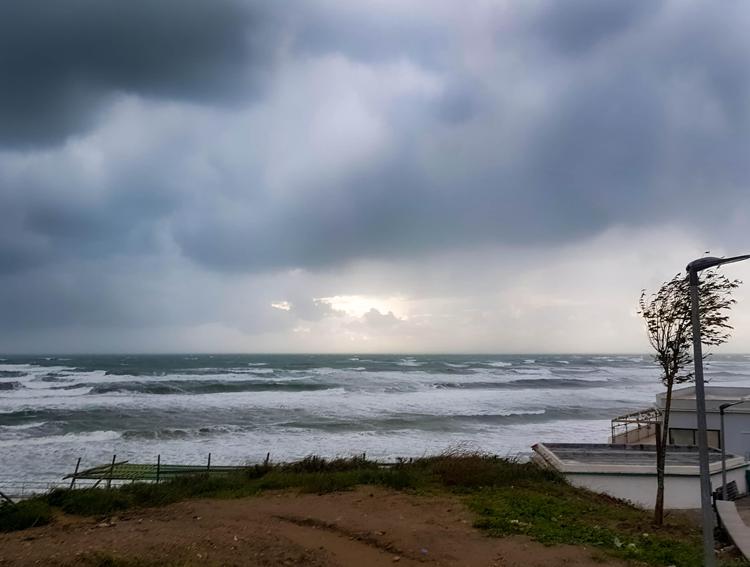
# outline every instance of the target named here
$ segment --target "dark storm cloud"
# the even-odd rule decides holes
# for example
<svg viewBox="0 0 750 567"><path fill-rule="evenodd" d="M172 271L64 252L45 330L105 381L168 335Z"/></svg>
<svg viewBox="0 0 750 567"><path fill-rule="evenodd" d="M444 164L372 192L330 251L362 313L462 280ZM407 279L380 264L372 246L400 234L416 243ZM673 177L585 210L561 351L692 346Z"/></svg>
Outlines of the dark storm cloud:
<svg viewBox="0 0 750 567"><path fill-rule="evenodd" d="M462 8L451 2L397 3L305 2L293 10L235 0L71 1L49 3L33 0L0 4L0 203L0 305L14 312L0 326L60 324L70 320L151 322L160 318L159 297L170 297L171 282L132 288L127 282L149 278L149 270L117 272L118 285L93 267L153 259L155 275L186 258L205 271L255 274L298 268L322 270L369 258L388 260L483 246L555 246L590 237L612 226L641 227L694 222L726 243L744 238L727 219L727 209L749 206L750 141L750 7L737 1L715 7L693 2L606 2L595 0L502 4L508 9ZM277 319L323 320L327 314L309 297L278 295L265 302L290 300L292 312L271 311ZM71 134L84 132L80 148L62 144ZM85 278L70 275L82 261L88 266ZM133 108L117 106L131 94Z"/></svg>
<svg viewBox="0 0 750 567"><path fill-rule="evenodd" d="M0 209L2 216L0 227L0 276L47 264L59 266L77 259L104 259L117 255L152 253L158 248L156 240L164 217L177 207L180 193L166 178L174 175L172 168L175 162L165 163L163 151L154 151L139 157L137 163L123 158L120 163L111 163L104 179L83 173L79 164L66 153L58 158L42 158L38 167L14 167L12 156L0 161Z"/></svg>
<svg viewBox="0 0 750 567"><path fill-rule="evenodd" d="M594 3L586 1L569 3L531 12L509 34L495 36L495 52L482 55L492 61L510 57L523 62L521 70L490 67L471 73L443 61L440 72L446 88L426 104L417 100L396 116L412 116L412 120L391 122L395 140L389 152L333 184L310 181L306 191L258 210L252 201L236 203L247 208L244 215L227 215L225 209L203 210L188 223L177 223L175 234L186 255L211 268L233 270L273 269L296 266L319 269L364 257L394 258L483 244L546 245L580 239L617 225L638 227L699 221L701 228L714 234L731 228L722 225L730 205L748 202L747 181L750 177L748 99L736 95L749 91L750 45L741 23L748 20L748 8L733 3L734 13L664 3L657 9L645 3ZM528 106L525 97L543 97L545 103ZM721 29L722 41L712 41ZM725 232L721 238L739 238Z"/></svg>
<svg viewBox="0 0 750 567"><path fill-rule="evenodd" d="M51 144L89 127L101 118L108 98L114 92L129 92L147 96L194 100L232 99L253 85L256 72L267 62L272 44L269 27L258 11L239 0L129 0L125 2L114 0L7 0L0 5L0 146Z"/></svg>

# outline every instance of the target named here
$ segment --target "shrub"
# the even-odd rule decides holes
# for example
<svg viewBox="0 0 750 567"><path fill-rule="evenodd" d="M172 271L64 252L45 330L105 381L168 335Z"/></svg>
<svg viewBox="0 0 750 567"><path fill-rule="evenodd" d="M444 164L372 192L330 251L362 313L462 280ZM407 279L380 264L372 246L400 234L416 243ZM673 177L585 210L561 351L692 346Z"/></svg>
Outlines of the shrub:
<svg viewBox="0 0 750 567"><path fill-rule="evenodd" d="M89 488L74 490L58 489L54 490L47 495L46 500L49 505L60 508L67 513L87 516L108 515L114 512L126 509L132 506L132 498L124 490L110 489Z"/></svg>
<svg viewBox="0 0 750 567"><path fill-rule="evenodd" d="M49 523L52 518L52 511L49 505L40 500L34 499L20 502L16 504L3 503L0 507L0 532L6 532L20 530Z"/></svg>

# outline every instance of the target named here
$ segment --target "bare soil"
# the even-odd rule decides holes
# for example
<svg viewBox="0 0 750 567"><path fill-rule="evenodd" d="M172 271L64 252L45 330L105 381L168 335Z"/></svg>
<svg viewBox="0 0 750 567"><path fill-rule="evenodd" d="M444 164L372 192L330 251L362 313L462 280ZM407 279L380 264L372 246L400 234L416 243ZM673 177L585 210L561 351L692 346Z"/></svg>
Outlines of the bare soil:
<svg viewBox="0 0 750 567"><path fill-rule="evenodd" d="M273 566L417 566L588 567L627 564L606 558L594 549L570 546L548 547L522 537L490 538L473 528L471 515L457 496L419 496L370 487L361 487L353 491L321 495L302 495L286 492L234 500L194 500L159 508L132 511L107 519L60 517L53 525L7 534L0 534L0 565L78 565L96 556L151 564Z"/></svg>

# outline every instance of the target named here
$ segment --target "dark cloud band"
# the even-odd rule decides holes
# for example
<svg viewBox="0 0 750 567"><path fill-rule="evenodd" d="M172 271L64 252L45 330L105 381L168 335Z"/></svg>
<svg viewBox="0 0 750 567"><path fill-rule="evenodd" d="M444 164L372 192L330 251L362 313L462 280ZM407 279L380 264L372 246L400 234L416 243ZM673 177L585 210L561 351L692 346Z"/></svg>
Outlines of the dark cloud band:
<svg viewBox="0 0 750 567"><path fill-rule="evenodd" d="M258 9L240 0L127 0L62 0L58 2L39 0L8 0L0 5L0 146L52 144L93 125L109 96L116 92L185 100L226 100L248 95L248 88L257 87L256 73L269 62L270 28Z"/></svg>

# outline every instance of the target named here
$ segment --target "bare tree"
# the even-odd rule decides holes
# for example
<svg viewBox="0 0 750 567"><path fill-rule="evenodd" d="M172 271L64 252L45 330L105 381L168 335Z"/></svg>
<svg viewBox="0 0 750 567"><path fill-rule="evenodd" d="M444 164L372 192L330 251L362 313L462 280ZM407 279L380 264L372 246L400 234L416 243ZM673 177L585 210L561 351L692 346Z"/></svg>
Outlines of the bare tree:
<svg viewBox="0 0 750 567"><path fill-rule="evenodd" d="M649 342L655 352L654 359L660 366L662 373L660 379L666 388L665 405L661 425L657 430L656 442L657 450L657 491L654 520L657 525L663 524L664 478L666 455L669 436L669 419L674 385L694 380L693 371L691 309L688 280L684 275L679 274L663 284L655 294L649 295L643 290L639 302L639 313L645 320ZM708 270L702 274L699 288L701 332L701 343L707 346L717 346L727 341L732 328L729 324L728 311L735 302L731 293L742 283L738 280L730 280L716 270Z"/></svg>

